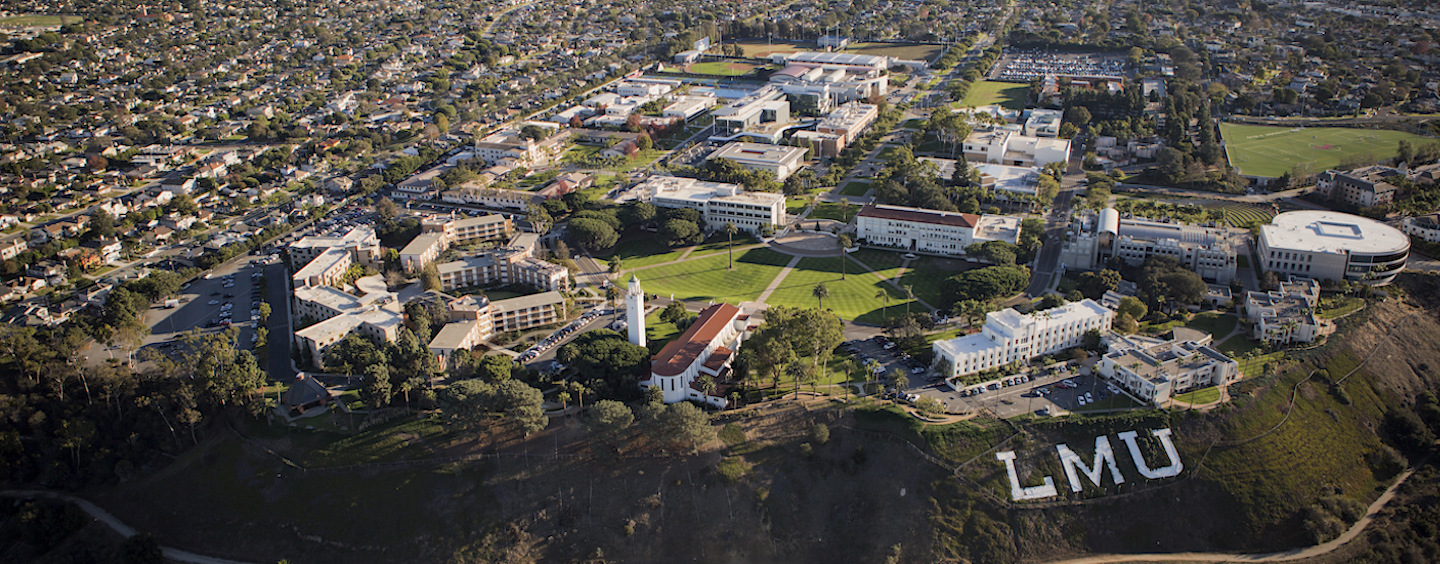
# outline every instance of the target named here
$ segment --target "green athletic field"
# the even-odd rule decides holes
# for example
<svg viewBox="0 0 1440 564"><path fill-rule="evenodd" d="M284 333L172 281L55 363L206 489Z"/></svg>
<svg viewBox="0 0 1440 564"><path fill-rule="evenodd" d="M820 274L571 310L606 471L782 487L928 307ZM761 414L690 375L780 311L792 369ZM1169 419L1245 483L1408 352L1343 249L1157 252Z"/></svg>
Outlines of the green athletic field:
<svg viewBox="0 0 1440 564"><path fill-rule="evenodd" d="M716 61L712 62L695 63L686 68L689 73L719 76L741 76L753 72L756 66L745 63Z"/></svg>
<svg viewBox="0 0 1440 564"><path fill-rule="evenodd" d="M995 82L983 80L973 84L961 104L961 107L977 107L989 105L996 105L1017 110L1023 110L1029 94L1029 85L1021 83Z"/></svg>
<svg viewBox="0 0 1440 564"><path fill-rule="evenodd" d="M1307 163L1312 173L1335 168L1345 159L1357 157L1376 160L1392 158L1396 154L1399 141L1403 139L1419 144L1427 141L1421 137L1400 131L1317 127L1296 128L1276 126L1263 126L1222 123L1220 127L1231 165L1240 167L1242 174L1249 176L1278 177L1293 170L1296 164Z"/></svg>

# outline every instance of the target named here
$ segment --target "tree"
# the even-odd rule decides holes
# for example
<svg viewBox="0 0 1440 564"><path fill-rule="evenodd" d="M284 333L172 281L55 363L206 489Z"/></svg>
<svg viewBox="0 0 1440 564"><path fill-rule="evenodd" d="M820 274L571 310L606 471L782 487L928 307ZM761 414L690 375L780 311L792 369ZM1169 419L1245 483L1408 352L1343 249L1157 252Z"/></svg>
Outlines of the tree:
<svg viewBox="0 0 1440 564"><path fill-rule="evenodd" d="M689 314L683 303L678 301L672 301L659 313L659 320L669 323L674 323L680 319L687 317Z"/></svg>
<svg viewBox="0 0 1440 564"><path fill-rule="evenodd" d="M553 219L549 213L541 206L531 203L526 207L526 219L530 224L536 233L544 234L548 232L550 227L553 223Z"/></svg>
<svg viewBox="0 0 1440 564"><path fill-rule="evenodd" d="M828 288L824 283L818 283L812 290L812 295L818 299L819 307L823 311L823 300L830 296Z"/></svg>
<svg viewBox="0 0 1440 564"><path fill-rule="evenodd" d="M612 247L618 240L618 235L610 225L601 220L590 218L579 218L569 221L569 230L572 236L578 244L592 251Z"/></svg>
<svg viewBox="0 0 1440 564"><path fill-rule="evenodd" d="M662 224L659 234L669 245L674 246L696 243L701 235L698 225L692 221L677 218L668 220Z"/></svg>
<svg viewBox="0 0 1440 564"><path fill-rule="evenodd" d="M442 289L442 282L438 271L438 267L436 263L432 262L425 265L420 274L420 279L424 288L428 291L438 291Z"/></svg>
<svg viewBox="0 0 1440 564"><path fill-rule="evenodd" d="M362 398L368 407L375 408L382 407L390 403L392 392L389 371L387 366L383 364L375 364L364 367L363 386L361 392Z"/></svg>
<svg viewBox="0 0 1440 564"><path fill-rule="evenodd" d="M1091 121L1092 115L1086 106L1074 106L1070 108L1069 115L1069 120L1079 126L1085 126Z"/></svg>
<svg viewBox="0 0 1440 564"><path fill-rule="evenodd" d="M375 204L375 211L382 219L388 222L398 216L399 210L395 203L387 197L383 197Z"/></svg>
<svg viewBox="0 0 1440 564"><path fill-rule="evenodd" d="M1136 297L1126 296L1120 300L1117 310L1117 314L1122 315L1127 315L1136 320L1144 319L1148 312L1147 306Z"/></svg>
<svg viewBox="0 0 1440 564"><path fill-rule="evenodd" d="M715 432L707 415L693 404L686 402L678 402L665 407L657 416L653 424L656 438L661 442L675 448L688 446L693 450L715 439Z"/></svg>
<svg viewBox="0 0 1440 564"><path fill-rule="evenodd" d="M1022 290L1028 285L1030 276L1029 270L1022 266L992 266L967 271L946 280L943 286L951 303L963 299L970 299L984 301L1013 294Z"/></svg>
<svg viewBox="0 0 1440 564"><path fill-rule="evenodd" d="M890 293L885 288L881 288L876 291L875 297L878 299L882 300L882 318L887 316L888 304L891 299Z"/></svg>
<svg viewBox="0 0 1440 564"><path fill-rule="evenodd" d="M512 377L512 369L515 361L508 356L501 354L492 354L484 356L476 367L475 376L489 382L497 382L508 380Z"/></svg>
<svg viewBox="0 0 1440 564"><path fill-rule="evenodd" d="M846 280L846 264L848 261L846 253L846 250L853 246L853 241L851 236L847 233L842 233L837 236L837 242L841 249L840 259L842 275L842 280Z"/></svg>
<svg viewBox="0 0 1440 564"><path fill-rule="evenodd" d="M102 238L108 239L115 237L115 223L114 216L104 210L97 210L91 214L87 237L91 239Z"/></svg>
<svg viewBox="0 0 1440 564"><path fill-rule="evenodd" d="M272 308L268 302L261 302L258 308L259 312L260 322L264 324L268 323L268 319L272 312Z"/></svg>
<svg viewBox="0 0 1440 564"><path fill-rule="evenodd" d="M727 248L729 255L729 269L734 270L733 261L733 236L739 231L734 224L730 222L726 222L724 226L724 230L727 235Z"/></svg>
<svg viewBox="0 0 1440 564"><path fill-rule="evenodd" d="M622 402L606 399L596 403L587 414L583 422L586 428L601 442L613 448L624 436L634 421L634 415L631 409Z"/></svg>
<svg viewBox="0 0 1440 564"><path fill-rule="evenodd" d="M1100 300L1105 293L1117 289L1121 280L1121 274L1114 270L1107 269L1097 272L1084 272L1079 277L1077 288L1084 297L1094 300Z"/></svg>

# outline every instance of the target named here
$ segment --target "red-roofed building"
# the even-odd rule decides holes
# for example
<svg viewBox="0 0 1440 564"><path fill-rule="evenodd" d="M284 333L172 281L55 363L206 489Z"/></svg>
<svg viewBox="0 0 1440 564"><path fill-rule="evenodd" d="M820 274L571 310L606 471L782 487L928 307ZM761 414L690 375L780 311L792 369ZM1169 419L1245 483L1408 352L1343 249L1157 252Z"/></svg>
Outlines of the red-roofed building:
<svg viewBox="0 0 1440 564"><path fill-rule="evenodd" d="M702 402L721 408L726 406L724 387L719 385L730 378L730 367L741 342L750 334L749 317L736 306L723 303L707 307L683 334L663 347L660 352L652 357L652 374L649 380L640 381L640 385L647 388L653 386L660 388L666 404L689 400ZM709 375L717 382L717 389L707 396L700 388L699 377Z"/></svg>
<svg viewBox="0 0 1440 564"><path fill-rule="evenodd" d="M1020 216L978 215L908 207L870 204L861 209L856 218L857 237L866 245L895 248L904 250L956 256L965 254L965 248L973 243L999 239L1016 245L1021 225Z"/></svg>

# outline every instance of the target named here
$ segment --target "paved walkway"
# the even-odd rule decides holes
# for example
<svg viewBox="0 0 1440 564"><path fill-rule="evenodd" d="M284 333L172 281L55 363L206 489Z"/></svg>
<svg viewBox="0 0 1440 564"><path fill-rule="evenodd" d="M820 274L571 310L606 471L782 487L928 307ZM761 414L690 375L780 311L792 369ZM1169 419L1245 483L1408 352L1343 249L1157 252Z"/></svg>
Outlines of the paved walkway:
<svg viewBox="0 0 1440 564"><path fill-rule="evenodd" d="M97 521L101 522L127 539L137 534L136 530L126 525L117 518L98 506L86 500L72 495L55 492L31 490L0 490L0 497L44 498L64 501L75 504ZM244 562L206 556L170 547L161 546L162 554L167 560L197 564L249 564Z"/></svg>
<svg viewBox="0 0 1440 564"><path fill-rule="evenodd" d="M848 257L855 263L859 265L883 282L887 283L891 286L900 291L903 297L904 292L904 288L900 286L898 276L895 280L888 279L863 262L853 256ZM927 308L932 312L940 311L935 307L917 296L914 301Z"/></svg>
<svg viewBox="0 0 1440 564"><path fill-rule="evenodd" d="M681 257L674 260L622 270L621 275L654 268L671 265L687 261L692 259L688 257L695 247L691 247L690 250L683 254ZM762 243L756 243L743 246L735 247L734 251L742 252L757 248L765 247L766 245ZM698 259L712 257L716 255L729 252L729 250L722 250L711 253L707 253L693 258ZM617 280L623 277L617 275Z"/></svg>
<svg viewBox="0 0 1440 564"><path fill-rule="evenodd" d="M802 257L798 256L794 256L781 271L756 300L757 302L764 303L779 286L793 269L800 261Z"/></svg>

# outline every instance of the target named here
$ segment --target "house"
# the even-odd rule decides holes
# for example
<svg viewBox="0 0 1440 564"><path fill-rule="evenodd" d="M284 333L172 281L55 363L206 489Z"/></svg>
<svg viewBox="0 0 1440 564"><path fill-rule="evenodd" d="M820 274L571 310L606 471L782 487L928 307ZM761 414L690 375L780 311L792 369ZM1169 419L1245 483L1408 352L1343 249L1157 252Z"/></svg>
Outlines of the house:
<svg viewBox="0 0 1440 564"><path fill-rule="evenodd" d="M299 372L282 396L282 407L288 416L302 416L313 410L319 410L321 414L328 408L332 398L330 391L319 381L303 372Z"/></svg>

